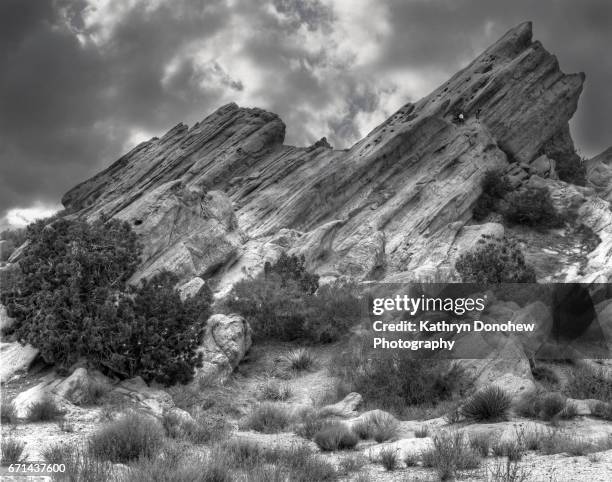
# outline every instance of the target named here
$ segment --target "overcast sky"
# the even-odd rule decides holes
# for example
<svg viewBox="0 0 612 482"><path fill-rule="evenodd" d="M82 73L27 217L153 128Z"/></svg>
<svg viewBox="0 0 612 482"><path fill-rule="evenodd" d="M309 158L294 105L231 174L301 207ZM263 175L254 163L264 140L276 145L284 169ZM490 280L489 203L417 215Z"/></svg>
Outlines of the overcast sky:
<svg viewBox="0 0 612 482"><path fill-rule="evenodd" d="M580 153L591 156L612 145L612 2L604 0L166 0L0 0L0 218L13 223L58 208L62 193L105 167L138 142L160 134L182 120L191 125L230 100L242 106L258 106L278 113L287 125L287 143L305 145L325 135L335 147L349 146L405 103L422 97L458 70L510 28L525 20L533 20L535 37L558 56L564 72L586 71L588 81L571 128Z"/></svg>

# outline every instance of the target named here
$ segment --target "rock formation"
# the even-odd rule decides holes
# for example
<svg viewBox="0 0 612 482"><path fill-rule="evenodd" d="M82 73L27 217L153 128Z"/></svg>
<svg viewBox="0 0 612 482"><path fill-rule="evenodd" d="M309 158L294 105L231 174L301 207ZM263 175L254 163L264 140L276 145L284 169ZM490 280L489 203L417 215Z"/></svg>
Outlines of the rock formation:
<svg viewBox="0 0 612 482"><path fill-rule="evenodd" d="M586 161L587 181L597 192L600 197L608 201L612 201L612 147L611 147L592 159Z"/></svg>
<svg viewBox="0 0 612 482"><path fill-rule="evenodd" d="M531 23L524 23L513 29L443 85L418 102L407 104L348 150L333 150L324 138L306 149L283 145L285 126L277 115L258 109L226 105L190 128L180 123L161 137L142 143L102 172L69 191L61 200L69 211L90 218L103 214L130 221L145 243L144 263L135 280L165 267L177 272L185 283L195 277L216 280L218 293L223 293L234 282L285 250L306 255L309 267L324 277L350 276L356 279L452 279L452 261L458 242L494 231L500 227L466 225L471 218L471 209L480 192L480 181L485 171L496 167L513 172L518 185L533 175L554 177L554 155L575 156L568 123L576 109L585 75L562 73L555 58L533 39Z"/></svg>

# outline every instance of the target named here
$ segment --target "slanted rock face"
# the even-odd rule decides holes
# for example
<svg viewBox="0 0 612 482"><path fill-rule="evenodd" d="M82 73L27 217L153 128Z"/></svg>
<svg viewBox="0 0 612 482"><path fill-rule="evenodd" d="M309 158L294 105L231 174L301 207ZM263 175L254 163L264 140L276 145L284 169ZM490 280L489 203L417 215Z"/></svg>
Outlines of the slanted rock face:
<svg viewBox="0 0 612 482"><path fill-rule="evenodd" d="M283 145L285 126L275 114L228 104L190 128L180 123L161 138L142 143L103 172L72 189L63 197L64 206L90 218L103 213L133 222L145 245L145 261L135 279L152 275L159 268L170 268L186 282L196 276L215 279L222 294L246 272L253 274L280 253L272 239L284 230L295 233L281 249L306 255L309 268L326 277L350 276L355 279L389 279L401 272L405 278L452 278L452 257L480 190L480 181L486 169L511 167L516 160L529 169L552 171L554 156L574 152L567 123L575 111L584 79L583 74L567 75L560 71L556 58L533 40L530 22L516 27L430 95L413 104L406 105L348 150L333 150L323 139L304 149ZM464 120L457 121L457 113L463 113ZM541 160L551 159L547 168Z"/></svg>
<svg viewBox="0 0 612 482"><path fill-rule="evenodd" d="M244 235L237 230L237 224L230 201L225 194L217 191L205 192L194 187L184 188L179 181L172 181L162 185L147 193L116 214L116 218L129 221L144 242L141 268L134 274L132 281L149 277L163 269L169 270L177 274L181 279L209 275L236 255L238 248L244 240Z"/></svg>
<svg viewBox="0 0 612 482"><path fill-rule="evenodd" d="M605 151L592 159L586 161L587 180L590 186L594 188L600 197L608 201L612 201L612 146Z"/></svg>
<svg viewBox="0 0 612 482"><path fill-rule="evenodd" d="M26 371L39 354L39 351L31 345L22 345L18 342L5 343L0 341L0 381L3 383L11 379L20 373Z"/></svg>

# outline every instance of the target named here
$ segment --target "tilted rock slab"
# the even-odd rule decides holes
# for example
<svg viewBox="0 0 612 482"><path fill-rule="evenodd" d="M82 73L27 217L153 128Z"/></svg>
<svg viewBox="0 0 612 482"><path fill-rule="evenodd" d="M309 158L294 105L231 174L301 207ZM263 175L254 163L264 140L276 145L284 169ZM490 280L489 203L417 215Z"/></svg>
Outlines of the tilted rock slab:
<svg viewBox="0 0 612 482"><path fill-rule="evenodd" d="M190 128L180 123L163 136L140 144L104 171L67 192L62 201L67 208L90 219L102 214L131 221L145 245L145 261L135 280L164 268L177 272L185 283L195 277L218 280L223 291L253 268L259 269L281 250L270 240L284 229L296 234L283 249L308 255L308 267L326 277L347 276L357 279L384 279L400 273L436 275L438 271L448 278L455 241L470 217L472 207L480 192L480 181L486 170L530 163L544 155L574 154L568 123L576 109L584 80L584 74L564 75L555 58L533 39L530 22L516 27L430 95L413 104L407 104L349 149L335 150L322 140L305 149L284 145L285 126L278 116L260 109L239 108L235 103L226 105ZM466 122L456 122L458 112L463 112Z"/></svg>
<svg viewBox="0 0 612 482"><path fill-rule="evenodd" d="M0 341L0 381L3 383L23 373L25 373L39 354L39 350L30 345L23 345L18 342L5 343Z"/></svg>

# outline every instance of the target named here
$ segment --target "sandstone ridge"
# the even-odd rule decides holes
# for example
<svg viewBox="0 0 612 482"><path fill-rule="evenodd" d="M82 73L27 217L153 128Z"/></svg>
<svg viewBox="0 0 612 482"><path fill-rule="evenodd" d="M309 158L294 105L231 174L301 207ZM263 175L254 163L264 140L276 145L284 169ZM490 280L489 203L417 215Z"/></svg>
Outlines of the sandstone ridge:
<svg viewBox="0 0 612 482"><path fill-rule="evenodd" d="M260 109L226 105L193 126L177 125L160 138L154 138L137 146L101 173L71 189L61 200L69 211L91 218L104 214L131 222L145 244L143 266L134 279L145 277L164 267L177 272L185 283L197 277L214 280L221 294L236 280L259 269L283 250L306 255L309 268L315 270L325 279L346 276L361 280L452 279L455 257L483 234L504 232L496 223L477 225L470 222L473 205L480 193L480 180L486 171L495 167L519 174L519 182L529 179L531 162L537 167L558 155L575 155L567 123L576 110L585 74L563 74L556 59L532 38L531 22L515 27L429 96L406 105L349 149L333 150L324 138L307 148L284 145L285 125L277 115ZM460 112L466 120L456 120Z"/></svg>

